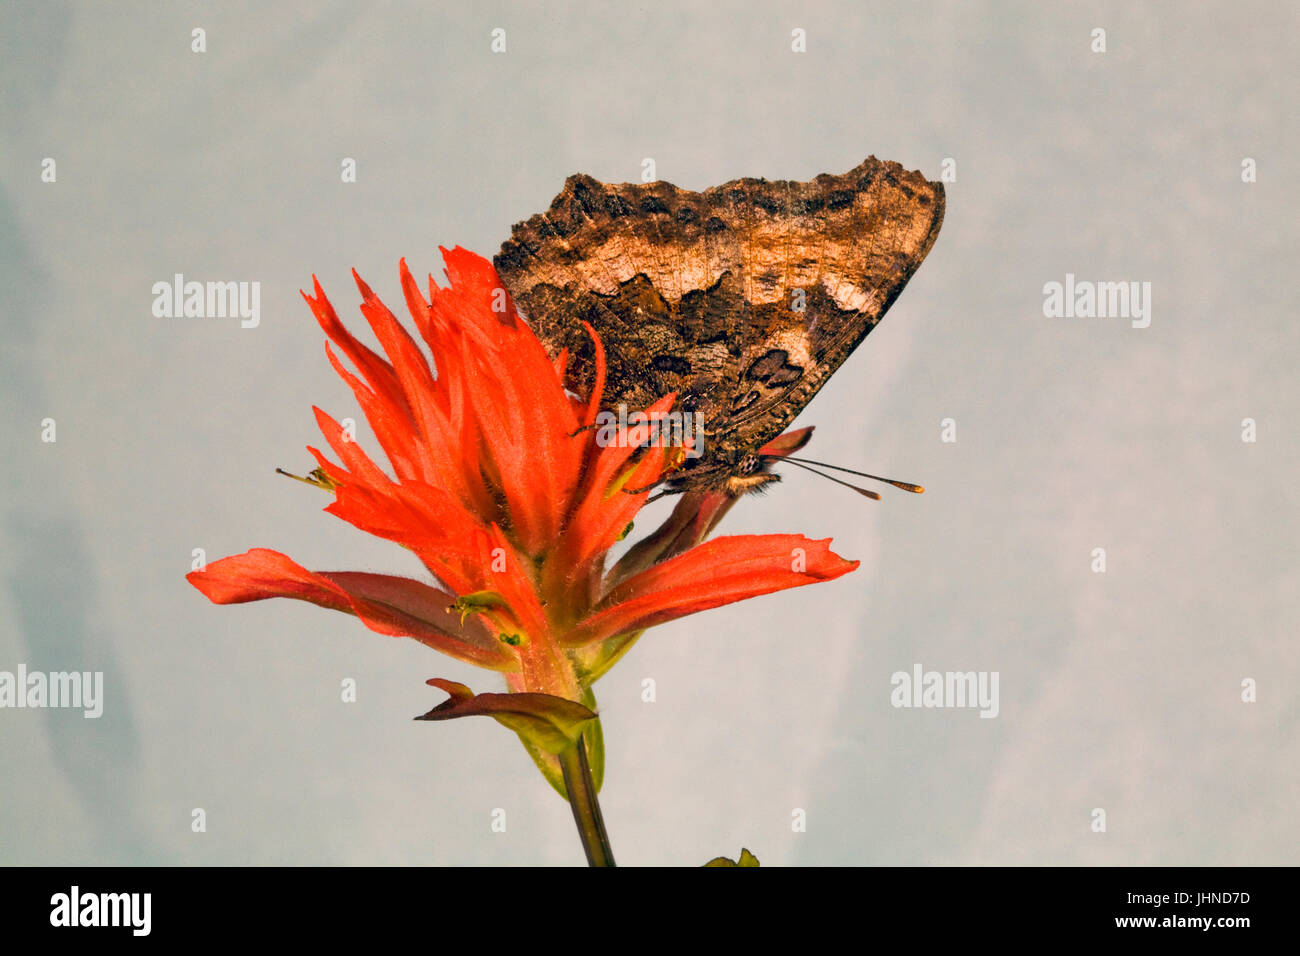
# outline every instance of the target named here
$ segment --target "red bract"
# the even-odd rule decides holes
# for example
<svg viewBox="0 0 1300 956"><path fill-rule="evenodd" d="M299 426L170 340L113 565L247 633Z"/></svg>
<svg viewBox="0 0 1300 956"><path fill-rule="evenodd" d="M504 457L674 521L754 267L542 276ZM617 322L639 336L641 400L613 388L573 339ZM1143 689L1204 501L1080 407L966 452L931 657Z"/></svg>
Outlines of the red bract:
<svg viewBox="0 0 1300 956"><path fill-rule="evenodd" d="M438 586L404 577L356 572L310 572L278 552L259 549L217 561L187 578L218 605L288 596L353 614L378 633L411 637L464 662L503 672L511 695L474 695L460 684L435 682L454 698L430 713L430 719L488 712L519 733L550 780L560 786L553 741L574 740L595 718L590 687L646 628L704 609L794 586L835 578L858 566L830 552L827 542L786 534L722 537L700 544L734 501L723 495L685 494L664 526L632 548L614 568L606 569L606 555L625 533L654 486L681 450L646 446L649 426L632 427L619 443L600 445L592 425L600 406L604 377L604 353L593 329L597 374L586 405L564 391L565 354L552 358L516 311L489 261L460 248L443 252L449 286L439 289L430 277L427 301L403 261L400 280L415 329L433 357L432 367L415 338L357 276L364 313L387 358L368 348L344 328L317 281L307 302L333 345L325 346L330 363L352 388L392 472L384 471L327 413L315 408L316 419L337 463L310 447L320 467L315 482L335 496L326 510L363 530L405 546L421 560ZM777 438L764 452L785 455L807 440L808 429ZM670 411L676 397L669 393L647 412Z"/></svg>

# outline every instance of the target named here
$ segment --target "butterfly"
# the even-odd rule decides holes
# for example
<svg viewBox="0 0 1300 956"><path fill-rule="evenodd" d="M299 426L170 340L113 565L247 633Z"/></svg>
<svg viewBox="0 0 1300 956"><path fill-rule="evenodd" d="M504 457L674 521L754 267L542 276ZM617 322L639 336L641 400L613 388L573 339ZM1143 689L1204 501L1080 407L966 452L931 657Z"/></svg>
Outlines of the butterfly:
<svg viewBox="0 0 1300 956"><path fill-rule="evenodd" d="M516 305L553 357L568 349L565 386L586 401L595 376L595 348L581 323L591 323L606 351L607 375L602 405L643 409L670 391L678 394L676 409L702 422L703 447L667 477L665 493L722 491L735 497L779 479L759 450L781 433L884 316L934 244L946 208L943 185L873 156L843 175L821 174L807 183L743 178L696 193L666 183L606 184L586 175L570 176L548 210L515 225L493 264Z"/></svg>

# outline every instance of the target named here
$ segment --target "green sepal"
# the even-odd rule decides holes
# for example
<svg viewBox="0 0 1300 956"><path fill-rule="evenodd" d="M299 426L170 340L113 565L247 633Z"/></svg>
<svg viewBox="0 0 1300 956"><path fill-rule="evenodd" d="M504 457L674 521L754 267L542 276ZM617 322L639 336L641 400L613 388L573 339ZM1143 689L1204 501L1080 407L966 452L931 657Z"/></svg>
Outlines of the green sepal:
<svg viewBox="0 0 1300 956"><path fill-rule="evenodd" d="M519 739L539 770L550 785L561 797L567 801L567 790L564 784L562 771L557 756L544 753L530 743L530 741L521 733Z"/></svg>
<svg viewBox="0 0 1300 956"><path fill-rule="evenodd" d="M599 793L602 786L605 767L605 752L602 726L598 717L587 726L583 733L587 748L588 762L595 790ZM588 686L584 691L582 704L594 712L598 712L594 691Z"/></svg>
<svg viewBox="0 0 1300 956"><path fill-rule="evenodd" d="M632 647L643 633L643 629L612 636L594 644L584 645L570 649L569 654L577 666L580 680L585 685L590 685L605 675Z"/></svg>
<svg viewBox="0 0 1300 956"><path fill-rule="evenodd" d="M598 716L587 724L583 732L594 787L598 793L603 783L605 760L603 732ZM521 732L520 739L528 753L546 780L559 795L567 801L568 797L558 756L538 749ZM596 712L596 699L590 687L584 691L582 702L591 712Z"/></svg>
<svg viewBox="0 0 1300 956"><path fill-rule="evenodd" d="M518 734L541 753L553 755L568 749L596 718L596 714L583 704L553 695L534 693L489 693L475 695L465 684L434 677L426 682L449 693L449 698L416 720L443 720L476 715L490 716Z"/></svg>

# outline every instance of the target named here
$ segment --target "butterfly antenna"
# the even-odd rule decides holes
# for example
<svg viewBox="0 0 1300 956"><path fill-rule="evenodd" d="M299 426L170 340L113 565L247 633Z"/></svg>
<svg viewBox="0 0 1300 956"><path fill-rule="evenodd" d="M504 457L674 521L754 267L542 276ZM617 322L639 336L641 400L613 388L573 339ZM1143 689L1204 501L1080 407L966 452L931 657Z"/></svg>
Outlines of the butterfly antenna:
<svg viewBox="0 0 1300 956"><path fill-rule="evenodd" d="M814 465L856 475L885 483L906 491L919 494L924 492L923 486L916 484L877 476L843 467L812 460L790 457L786 457L781 460L804 465Z"/></svg>
<svg viewBox="0 0 1300 956"><path fill-rule="evenodd" d="M825 474L794 459L787 457L782 459L813 473L825 479L849 488L862 495L877 501L881 500L881 496L875 492L852 484L829 475Z"/></svg>

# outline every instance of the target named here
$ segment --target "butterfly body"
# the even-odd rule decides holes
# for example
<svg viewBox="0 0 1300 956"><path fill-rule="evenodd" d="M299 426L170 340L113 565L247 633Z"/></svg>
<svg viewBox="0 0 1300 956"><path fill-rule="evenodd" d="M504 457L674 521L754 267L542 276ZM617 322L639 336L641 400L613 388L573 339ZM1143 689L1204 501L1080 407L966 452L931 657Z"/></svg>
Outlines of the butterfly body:
<svg viewBox="0 0 1300 956"><path fill-rule="evenodd" d="M666 183L604 184L588 176L571 176L548 210L516 225L494 263L509 293L553 356L567 348L566 386L585 399L594 381L594 349L581 323L589 322L600 336L606 353L605 407L645 408L670 391L679 395L674 411L694 415L704 444L698 457L688 457L667 482L667 491L718 490L737 496L777 479L757 450L783 431L883 316L933 245L944 215L942 185L872 157L848 173L800 182L742 179L696 193Z"/></svg>

